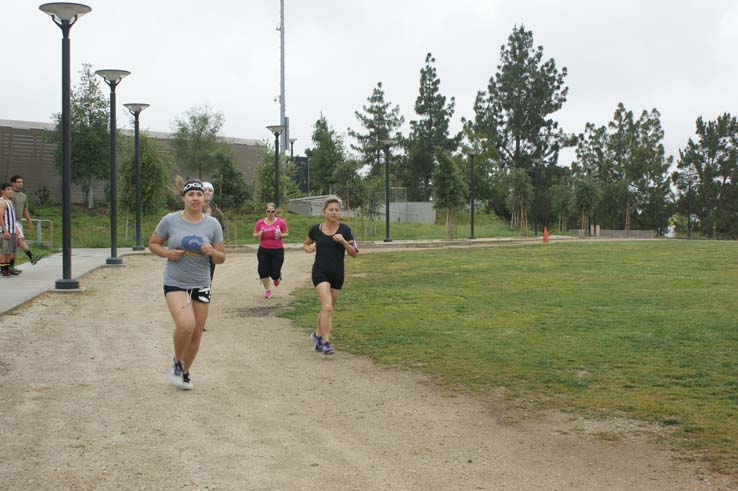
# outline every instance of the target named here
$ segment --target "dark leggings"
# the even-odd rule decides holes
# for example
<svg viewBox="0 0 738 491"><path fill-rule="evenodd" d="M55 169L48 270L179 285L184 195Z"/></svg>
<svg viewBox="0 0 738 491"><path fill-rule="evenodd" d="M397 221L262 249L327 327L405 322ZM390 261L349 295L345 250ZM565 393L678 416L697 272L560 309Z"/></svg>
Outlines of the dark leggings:
<svg viewBox="0 0 738 491"><path fill-rule="evenodd" d="M257 253L258 265L258 270L259 278L262 279L269 277L273 280L281 279L281 270L284 260L284 249L265 249L260 246Z"/></svg>

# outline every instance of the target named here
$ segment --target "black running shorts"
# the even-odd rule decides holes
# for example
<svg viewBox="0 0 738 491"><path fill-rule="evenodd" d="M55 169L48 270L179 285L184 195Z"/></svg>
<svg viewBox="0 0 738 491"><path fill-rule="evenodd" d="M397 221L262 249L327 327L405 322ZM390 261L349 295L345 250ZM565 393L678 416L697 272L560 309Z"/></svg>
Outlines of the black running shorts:
<svg viewBox="0 0 738 491"><path fill-rule="evenodd" d="M198 301L204 303L210 303L211 295L211 291L210 287L187 289L174 286L164 285L164 291L165 297L169 292L183 291L187 293L193 301Z"/></svg>

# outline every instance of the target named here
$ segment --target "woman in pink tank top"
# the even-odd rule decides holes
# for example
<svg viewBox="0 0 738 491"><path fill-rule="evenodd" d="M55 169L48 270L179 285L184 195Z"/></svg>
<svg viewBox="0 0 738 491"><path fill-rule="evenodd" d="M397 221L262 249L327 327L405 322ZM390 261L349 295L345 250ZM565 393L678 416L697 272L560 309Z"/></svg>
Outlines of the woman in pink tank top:
<svg viewBox="0 0 738 491"><path fill-rule="evenodd" d="M259 248L257 253L258 265L258 274L264 288L264 298L269 299L272 295L270 284L272 281L275 286L279 286L281 279L281 270L284 260L284 249L282 239L288 237L288 228L286 222L278 216L279 212L274 203L267 203L265 208L266 216L258 220L254 228L253 237L259 239Z"/></svg>

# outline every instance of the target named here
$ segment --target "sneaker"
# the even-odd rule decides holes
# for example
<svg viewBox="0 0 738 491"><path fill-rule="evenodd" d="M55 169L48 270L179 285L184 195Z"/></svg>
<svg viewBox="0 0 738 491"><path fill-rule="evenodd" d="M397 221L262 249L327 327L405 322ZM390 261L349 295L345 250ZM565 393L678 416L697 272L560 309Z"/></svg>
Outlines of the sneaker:
<svg viewBox="0 0 738 491"><path fill-rule="evenodd" d="M322 344L322 353L325 355L330 355L334 354L334 351L332 347L330 342L325 342L327 343Z"/></svg>
<svg viewBox="0 0 738 491"><path fill-rule="evenodd" d="M44 257L44 254L42 253L36 253L38 254L34 254L33 258L30 261L32 265L36 265L38 261Z"/></svg>
<svg viewBox="0 0 738 491"><path fill-rule="evenodd" d="M268 299L272 297L272 294L270 290L266 290L264 296L267 300Z"/></svg>
<svg viewBox="0 0 738 491"><path fill-rule="evenodd" d="M189 372L182 372L182 380L181 385L178 386L179 389L184 390L192 390L194 387L191 381L189 376Z"/></svg>
<svg viewBox="0 0 738 491"><path fill-rule="evenodd" d="M315 331L310 334L310 338L314 345L315 350L318 351L322 351L322 341L321 337L317 335Z"/></svg>
<svg viewBox="0 0 738 491"><path fill-rule="evenodd" d="M23 272L20 270L14 269L10 269L9 272L11 276L18 276Z"/></svg>
<svg viewBox="0 0 738 491"><path fill-rule="evenodd" d="M277 287L278 287L281 281L281 278L274 280L274 286Z"/></svg>
<svg viewBox="0 0 738 491"><path fill-rule="evenodd" d="M169 379L172 384L179 388L182 383L182 378L183 372L182 367L180 362L173 358L171 366L170 365Z"/></svg>
<svg viewBox="0 0 738 491"><path fill-rule="evenodd" d="M9 278L13 276L14 275L11 275L9 270L3 270L0 276L4 278Z"/></svg>

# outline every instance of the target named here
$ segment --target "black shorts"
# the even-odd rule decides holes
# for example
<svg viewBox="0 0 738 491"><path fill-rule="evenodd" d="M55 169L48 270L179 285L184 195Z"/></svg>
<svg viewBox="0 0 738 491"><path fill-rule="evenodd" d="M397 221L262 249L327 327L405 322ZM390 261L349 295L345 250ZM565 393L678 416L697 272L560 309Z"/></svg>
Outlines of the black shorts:
<svg viewBox="0 0 738 491"><path fill-rule="evenodd" d="M344 271L322 269L314 266L312 270L312 281L314 286L324 282L329 282L331 289L341 290L344 282Z"/></svg>
<svg viewBox="0 0 738 491"><path fill-rule="evenodd" d="M193 301L197 301L203 303L210 303L211 295L211 288L209 287L187 289L174 286L165 285L163 286L165 297L170 292L183 291L187 293Z"/></svg>
<svg viewBox="0 0 738 491"><path fill-rule="evenodd" d="M284 249L267 249L260 247L257 252L259 279L271 278L276 281L281 278L281 271L284 261Z"/></svg>

